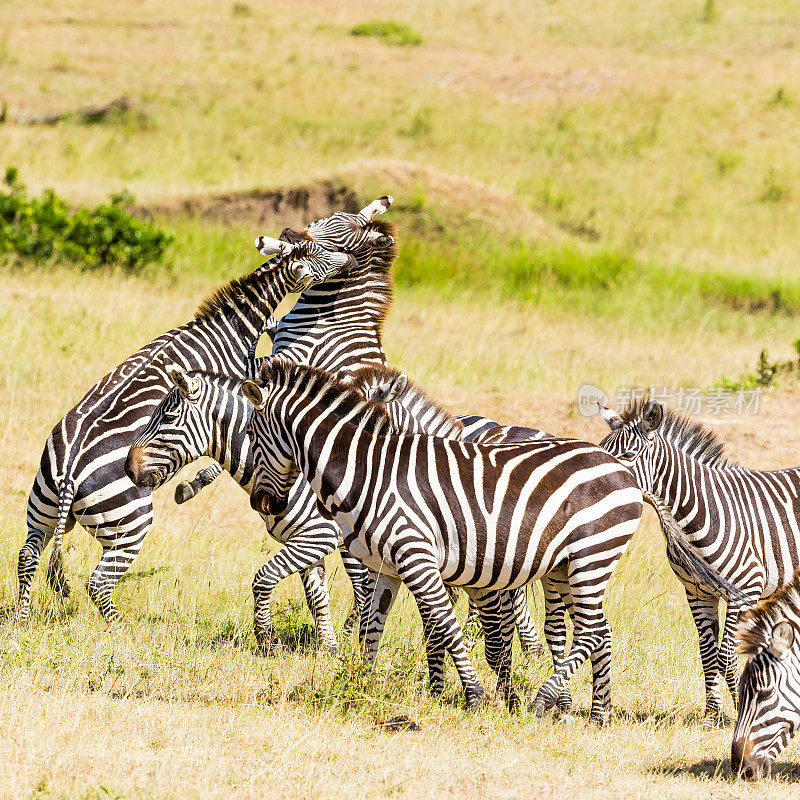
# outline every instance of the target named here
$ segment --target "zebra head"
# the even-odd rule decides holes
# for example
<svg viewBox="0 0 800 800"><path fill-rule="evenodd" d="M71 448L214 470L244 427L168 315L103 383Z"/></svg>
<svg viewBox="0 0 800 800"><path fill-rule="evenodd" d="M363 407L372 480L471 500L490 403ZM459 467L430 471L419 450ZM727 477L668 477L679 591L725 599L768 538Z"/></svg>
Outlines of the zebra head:
<svg viewBox="0 0 800 800"><path fill-rule="evenodd" d="M260 236L255 239L256 249L263 255L267 256L277 254L278 258L288 263L296 280L295 286L290 291L301 292L313 285L324 282L350 268L355 267L357 263L354 257L348 253L336 252L309 240L292 242L283 241L266 236Z"/></svg>
<svg viewBox="0 0 800 800"><path fill-rule="evenodd" d="M600 442L600 446L613 455L633 472L641 489L653 492L653 475L654 443L655 435L664 418L664 408L654 400L646 403L635 403L622 415L613 410L600 406L600 415L613 431Z"/></svg>
<svg viewBox="0 0 800 800"><path fill-rule="evenodd" d="M770 776L774 760L787 745L800 724L800 571L792 581L772 596L744 614L738 632L741 651L749 657L739 682L739 701L737 722L734 730L731 754L733 772L752 779Z"/></svg>
<svg viewBox="0 0 800 800"><path fill-rule="evenodd" d="M311 223L299 232L286 227L281 235L281 239L293 243L300 243L308 239L328 250L352 253L394 247L395 242L392 226L373 219L387 210L394 200L391 196L384 196L372 202L357 213L335 212L330 216Z"/></svg>
<svg viewBox="0 0 800 800"><path fill-rule="evenodd" d="M250 498L251 507L259 513L269 516L275 516L287 510L289 492L298 475L298 469L290 446L281 434L281 429L275 423L273 415L264 412L269 401L281 400L271 388L273 362L282 359L264 358L256 381L245 381L242 387L243 394L256 410L249 422L249 438L251 445L253 464L253 487Z"/></svg>
<svg viewBox="0 0 800 800"><path fill-rule="evenodd" d="M239 383L233 379L196 372L184 371L174 365L168 365L166 371L173 386L154 411L149 421L130 448L124 470L133 483L140 487L158 488L185 465L204 455L211 456L234 472L240 451L247 446L242 443L251 409L238 389Z"/></svg>

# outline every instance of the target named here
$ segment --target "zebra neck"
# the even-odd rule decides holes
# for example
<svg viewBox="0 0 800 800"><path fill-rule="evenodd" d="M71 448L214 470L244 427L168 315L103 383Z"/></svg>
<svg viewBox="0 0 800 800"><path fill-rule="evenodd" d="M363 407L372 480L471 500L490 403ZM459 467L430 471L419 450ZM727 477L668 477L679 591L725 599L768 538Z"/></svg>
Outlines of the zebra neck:
<svg viewBox="0 0 800 800"><path fill-rule="evenodd" d="M335 358L331 361L329 356L323 367L330 370L344 367L351 363L375 362L382 363L386 361L381 339L383 323L391 303L391 285L389 276L366 271L362 274L329 281L305 291L287 315L282 318L275 336L273 353L284 355L305 363L317 363L308 355L311 351L331 353L335 349Z"/></svg>
<svg viewBox="0 0 800 800"><path fill-rule="evenodd" d="M248 486L252 478L253 468L252 451L249 438L246 433L248 410L245 404L239 401L215 412L216 422L212 428L211 444L208 455L218 462L241 486Z"/></svg>
<svg viewBox="0 0 800 800"><path fill-rule="evenodd" d="M700 530L706 526L710 509L704 493L716 480L716 468L690 458L678 448L667 445L655 460L653 484L654 492L667 506L678 523L689 532Z"/></svg>

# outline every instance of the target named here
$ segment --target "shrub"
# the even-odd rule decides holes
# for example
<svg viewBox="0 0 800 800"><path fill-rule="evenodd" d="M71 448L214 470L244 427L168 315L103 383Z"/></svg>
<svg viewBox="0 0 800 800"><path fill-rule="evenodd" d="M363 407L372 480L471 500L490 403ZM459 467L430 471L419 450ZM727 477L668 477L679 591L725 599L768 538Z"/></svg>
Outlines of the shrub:
<svg viewBox="0 0 800 800"><path fill-rule="evenodd" d="M73 262L86 269L118 268L127 273L137 273L149 264L162 261L173 238L149 222L138 219L127 210L135 198L126 191L111 196L110 200L94 208L83 206L71 210L66 201L48 189L38 198L29 197L16 169L9 166L4 177L8 192L0 191L0 253L38 262Z"/></svg>
<svg viewBox="0 0 800 800"><path fill-rule="evenodd" d="M373 37L382 39L385 43L395 46L416 46L421 44L423 40L421 35L405 24L389 20L374 20L362 23L353 27L350 32L353 36Z"/></svg>

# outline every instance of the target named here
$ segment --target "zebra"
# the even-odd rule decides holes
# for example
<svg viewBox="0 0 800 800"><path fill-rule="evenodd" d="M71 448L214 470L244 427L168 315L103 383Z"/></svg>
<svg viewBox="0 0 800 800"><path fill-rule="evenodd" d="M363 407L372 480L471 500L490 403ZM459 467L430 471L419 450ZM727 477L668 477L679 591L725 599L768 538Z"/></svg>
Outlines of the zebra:
<svg viewBox="0 0 800 800"><path fill-rule="evenodd" d="M112 599L112 590L138 554L153 520L151 489L135 487L124 473L125 458L136 433L168 390L167 363L175 363L186 369L207 368L245 377L252 371L253 355L263 327L283 297L291 291L301 291L348 267L353 259L346 254L329 252L309 241L295 245L273 239L263 241L262 253L279 255L250 273L221 287L200 305L193 321L164 334L138 350L97 383L53 429L46 443L27 505L27 537L18 557L19 617L22 622L29 618L31 583L45 545L55 538L48 573L50 586L65 596L70 591L62 571L61 537L78 522L102 543L103 555L88 581L89 595L109 623L120 618Z"/></svg>
<svg viewBox="0 0 800 800"><path fill-rule="evenodd" d="M719 643L718 593L685 572L668 549L667 554L673 569L682 583L698 633L706 696L703 724L710 727L719 718L721 701L720 674L724 679L736 707L738 701L735 633L739 613L786 585L800 565L798 550L800 507L800 469L765 471L749 469L727 459L724 446L713 431L652 401L635 401L621 414L603 407L600 414L613 431L599 444L629 466L643 491L650 492L667 507L705 562L736 588L727 605L723 634Z"/></svg>
<svg viewBox="0 0 800 800"><path fill-rule="evenodd" d="M553 437L541 430L516 426L501 426L491 419L474 415L452 415L417 386L404 373L392 368L366 365L345 377L344 381L366 398L384 406L395 431L433 435L455 440L496 444L519 443ZM372 604L363 617L360 634L365 643L369 660L374 662L383 628L399 587L399 580L381 574L368 594L372 597ZM556 670L566 645L565 615L567 608L559 593L547 583L545 634ZM525 595L526 590L522 587L511 591L515 621L523 653L541 654L542 649ZM572 699L566 685L560 693L557 705L559 712L566 713L571 709ZM470 597L468 623L475 624L479 616L479 610L474 600Z"/></svg>
<svg viewBox="0 0 800 800"><path fill-rule="evenodd" d="M383 324L391 306L393 291L391 269L397 256L396 231L391 223L376 218L391 206L393 198L387 195L374 200L357 213L340 211L311 223L299 232L286 227L280 238L294 245L309 241L330 251L348 253L356 259L356 266L335 279L315 287L314 293L305 292L290 311L279 320L271 317L265 331L273 341L273 352L301 363L308 363L336 372L348 370L365 363L386 364L381 335ZM341 535L334 524L320 515L313 492L301 478L292 495L292 501L284 513L274 518L269 525L271 535L280 541L299 536L310 541L317 535L323 543ZM272 559L257 573L254 582L256 628L265 648L279 643L270 622L269 599L275 585L294 570L292 564ZM364 606L367 574L366 569L343 548L340 552L346 572L352 581L356 610ZM213 465L197 475L194 480L181 483L176 489L176 501L181 502L192 497L220 473L221 469ZM355 610L346 623L347 628L359 616Z"/></svg>
<svg viewBox="0 0 800 800"><path fill-rule="evenodd" d="M731 751L731 764L733 772L747 778L770 777L775 757L781 753L800 726L800 572L796 572L791 580L769 598L743 613L737 633L740 650L748 658L739 683L739 705Z"/></svg>
<svg viewBox="0 0 800 800"><path fill-rule="evenodd" d="M391 574L404 581L419 605L428 644L430 691L441 694L443 683L436 652L443 646L451 655L464 688L466 708L474 708L486 694L468 657L444 582L466 588L480 606L492 605L483 621L500 621L486 629L488 662L498 672L498 686L511 710L520 704L512 685L510 647L513 634L513 617L508 593L493 590L513 589L555 572L570 587L574 633L569 655L539 691L529 709L541 717L556 703L561 688L588 657L593 667L592 719L602 723L610 713L611 630L601 608L608 580L640 523L643 495L630 471L601 447L577 440L547 439L511 445L485 445L422 435L396 435L384 407L364 398L335 375L276 357L262 362L257 381L245 381L242 390L255 407L250 430L255 463L251 506L268 515L282 512L298 472L308 479L324 512L341 527L347 549L373 571ZM687 569L700 560L674 531L668 533L685 554Z"/></svg>
<svg viewBox="0 0 800 800"><path fill-rule="evenodd" d="M154 489L162 485L186 465L203 456L215 459L214 467L224 468L249 495L252 488L252 453L247 432L253 408L242 392L242 379L200 371L184 371L173 364L165 368L174 386L154 410L150 419L131 446L126 463L126 472L135 485ZM278 539L271 519L262 515L269 533L284 545L258 573L268 569L289 575L299 571L309 607L314 615L319 648L329 653L336 653L338 643L330 613L329 594L322 558L339 547L341 535L334 525L314 526L312 519L294 527L283 526L280 533L286 538ZM268 653L279 645L270 613L271 587L266 595L259 595L259 584L255 580L253 588L255 598L254 631L260 650ZM363 567L359 564L355 580L362 581ZM298 482L292 491L304 491L305 487ZM362 605L356 600L354 614L358 614ZM296 503L293 495L289 505ZM197 479L202 480L202 470Z"/></svg>

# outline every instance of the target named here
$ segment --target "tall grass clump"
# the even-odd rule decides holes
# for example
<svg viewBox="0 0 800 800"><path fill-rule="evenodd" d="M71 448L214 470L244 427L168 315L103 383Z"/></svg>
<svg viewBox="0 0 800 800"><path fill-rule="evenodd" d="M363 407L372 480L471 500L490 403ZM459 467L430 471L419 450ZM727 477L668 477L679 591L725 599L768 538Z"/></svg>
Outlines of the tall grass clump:
<svg viewBox="0 0 800 800"><path fill-rule="evenodd" d="M139 273L150 264L162 262L173 238L153 224L136 218L127 210L135 198L126 191L111 196L110 200L93 208L82 206L71 208L65 200L47 188L40 197L30 197L15 168L8 167L4 181L7 191L0 191L0 255L7 253L11 262L59 263L72 262L86 269L119 268L126 273Z"/></svg>
<svg viewBox="0 0 800 800"><path fill-rule="evenodd" d="M423 40L422 36L406 24L390 20L373 20L355 25L350 31L351 35L358 37L370 37L377 38L392 46L416 46L422 44Z"/></svg>

